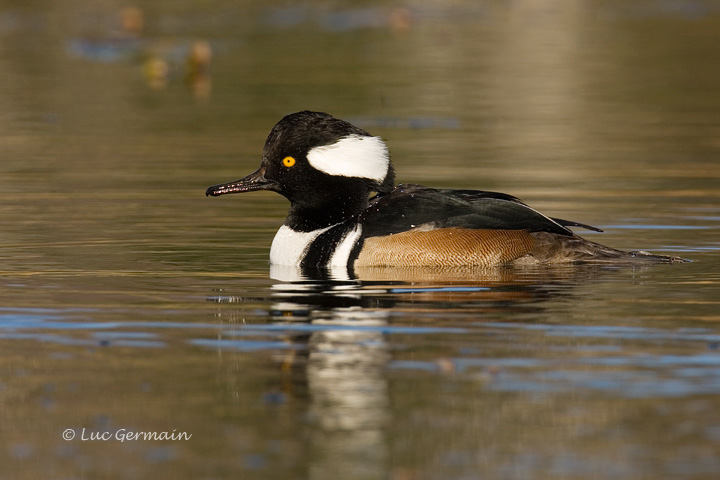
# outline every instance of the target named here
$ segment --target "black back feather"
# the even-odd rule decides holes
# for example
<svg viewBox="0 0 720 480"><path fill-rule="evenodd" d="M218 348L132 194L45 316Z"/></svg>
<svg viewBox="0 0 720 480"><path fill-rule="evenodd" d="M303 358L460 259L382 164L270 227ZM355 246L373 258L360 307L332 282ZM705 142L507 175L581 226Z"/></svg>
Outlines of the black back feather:
<svg viewBox="0 0 720 480"><path fill-rule="evenodd" d="M534 232L545 232L566 235L574 235L566 226L583 226L585 225L550 218L533 209L518 199L510 195L494 192L462 190L435 189L413 184L400 184L391 193L374 198L367 209L361 213L359 219L363 226L363 233L365 237L378 236L398 233L424 225L434 228L443 228L454 227L476 229L526 230Z"/></svg>

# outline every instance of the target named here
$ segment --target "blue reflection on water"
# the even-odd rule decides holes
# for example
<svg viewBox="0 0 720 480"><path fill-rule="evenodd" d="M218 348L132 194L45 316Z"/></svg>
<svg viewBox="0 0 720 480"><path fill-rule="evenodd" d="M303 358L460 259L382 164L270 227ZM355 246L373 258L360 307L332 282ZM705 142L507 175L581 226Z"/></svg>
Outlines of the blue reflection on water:
<svg viewBox="0 0 720 480"><path fill-rule="evenodd" d="M478 326L508 329L541 330L547 335L554 336L589 337L594 337L624 339L657 340L673 340L711 342L720 342L720 334L715 334L713 330L707 329L694 329L668 330L640 327L618 326L591 326L514 323L500 323L488 322L477 324Z"/></svg>
<svg viewBox="0 0 720 480"><path fill-rule="evenodd" d="M211 339L194 339L189 341L193 345L222 349L241 351L272 350L277 349L299 349L303 347L283 341L261 341L239 340Z"/></svg>
<svg viewBox="0 0 720 480"><path fill-rule="evenodd" d="M248 331L275 332L285 333L288 332L306 332L329 331L336 331L340 330L373 332L387 334L399 333L408 334L424 334L447 333L454 333L459 334L466 333L468 330L464 328L442 327L393 326L389 325L354 325L346 323L338 324L325 324L289 323L287 324L258 324L246 325L242 330L234 331L231 334L241 335Z"/></svg>
<svg viewBox="0 0 720 480"><path fill-rule="evenodd" d="M603 230L617 229L622 230L705 230L715 228L714 226L700 225L678 225L656 224L633 224L630 223L626 224L602 225Z"/></svg>
<svg viewBox="0 0 720 480"><path fill-rule="evenodd" d="M0 340L32 340L74 347L98 347L167 348L171 345L163 337L162 331L195 331L184 342L195 346L240 352L283 350L306 350L314 348L305 341L293 339L333 332L345 332L344 342L372 348L366 351L417 349L422 355L420 359L405 358L389 359L386 366L390 371L414 371L453 376L471 381L479 380L482 390L558 393L572 391L595 391L631 398L670 397L720 393L720 334L709 328L683 328L673 330L647 327L491 322L468 322L460 326L402 325L402 316L391 325L392 318L374 314L370 308L362 311L368 324L350 317L339 320L331 316L314 322L307 321L239 323L136 321L92 322L93 311L86 309L57 310L32 308L0 308ZM566 337L579 340L577 344L551 343L542 348L542 356L529 351L521 336L531 332L549 339ZM683 348L687 354L658 352L655 347L670 344ZM400 345L393 335L411 335L418 340ZM410 288L394 290L445 292L445 288ZM448 287L453 291L460 291L458 287ZM583 345L582 339L588 340L590 344ZM79 337L77 332L88 332Z"/></svg>

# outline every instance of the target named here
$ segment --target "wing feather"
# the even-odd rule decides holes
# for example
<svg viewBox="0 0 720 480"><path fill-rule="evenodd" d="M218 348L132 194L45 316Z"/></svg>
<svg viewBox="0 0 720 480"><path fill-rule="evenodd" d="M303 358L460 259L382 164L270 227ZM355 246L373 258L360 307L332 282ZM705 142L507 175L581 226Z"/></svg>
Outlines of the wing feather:
<svg viewBox="0 0 720 480"><path fill-rule="evenodd" d="M518 230L554 233L564 235L574 235L566 226L585 226L574 222L553 219L535 210L513 196L495 192L464 190L449 190L435 189L413 184L401 184L389 193L375 198L361 215L359 220L364 224L364 236L369 237L400 233L415 228L423 228L428 229L453 227L473 229Z"/></svg>

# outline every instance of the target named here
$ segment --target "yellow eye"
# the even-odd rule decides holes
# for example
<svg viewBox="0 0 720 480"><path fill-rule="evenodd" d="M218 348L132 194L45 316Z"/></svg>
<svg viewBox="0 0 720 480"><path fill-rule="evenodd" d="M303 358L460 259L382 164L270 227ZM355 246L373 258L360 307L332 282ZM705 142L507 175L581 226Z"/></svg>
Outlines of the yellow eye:
<svg viewBox="0 0 720 480"><path fill-rule="evenodd" d="M295 165L296 161L293 157L289 156L288 156L284 158L282 162L285 167L291 167Z"/></svg>

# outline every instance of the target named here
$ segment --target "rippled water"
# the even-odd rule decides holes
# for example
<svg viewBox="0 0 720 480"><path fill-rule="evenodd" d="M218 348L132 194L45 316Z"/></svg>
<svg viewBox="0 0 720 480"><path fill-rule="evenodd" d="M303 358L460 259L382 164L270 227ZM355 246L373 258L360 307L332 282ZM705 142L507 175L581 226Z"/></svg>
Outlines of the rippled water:
<svg viewBox="0 0 720 480"><path fill-rule="evenodd" d="M367 2L333 6L313 3L229 5L223 2L140 2L140 11L76 1L0 8L0 456L0 478L287 478L335 479L716 478L720 471L720 42L720 7L711 1L557 2L440 2L394 8ZM682 256L692 262L648 268L578 266L514 269L366 269L348 281L316 281L268 267L269 244L287 209L286 200L268 193L205 199L206 186L241 177L256 168L266 133L283 114L306 108L330 112L386 138L401 182L508 192L550 215L597 225L606 231L583 236L615 247Z"/></svg>

